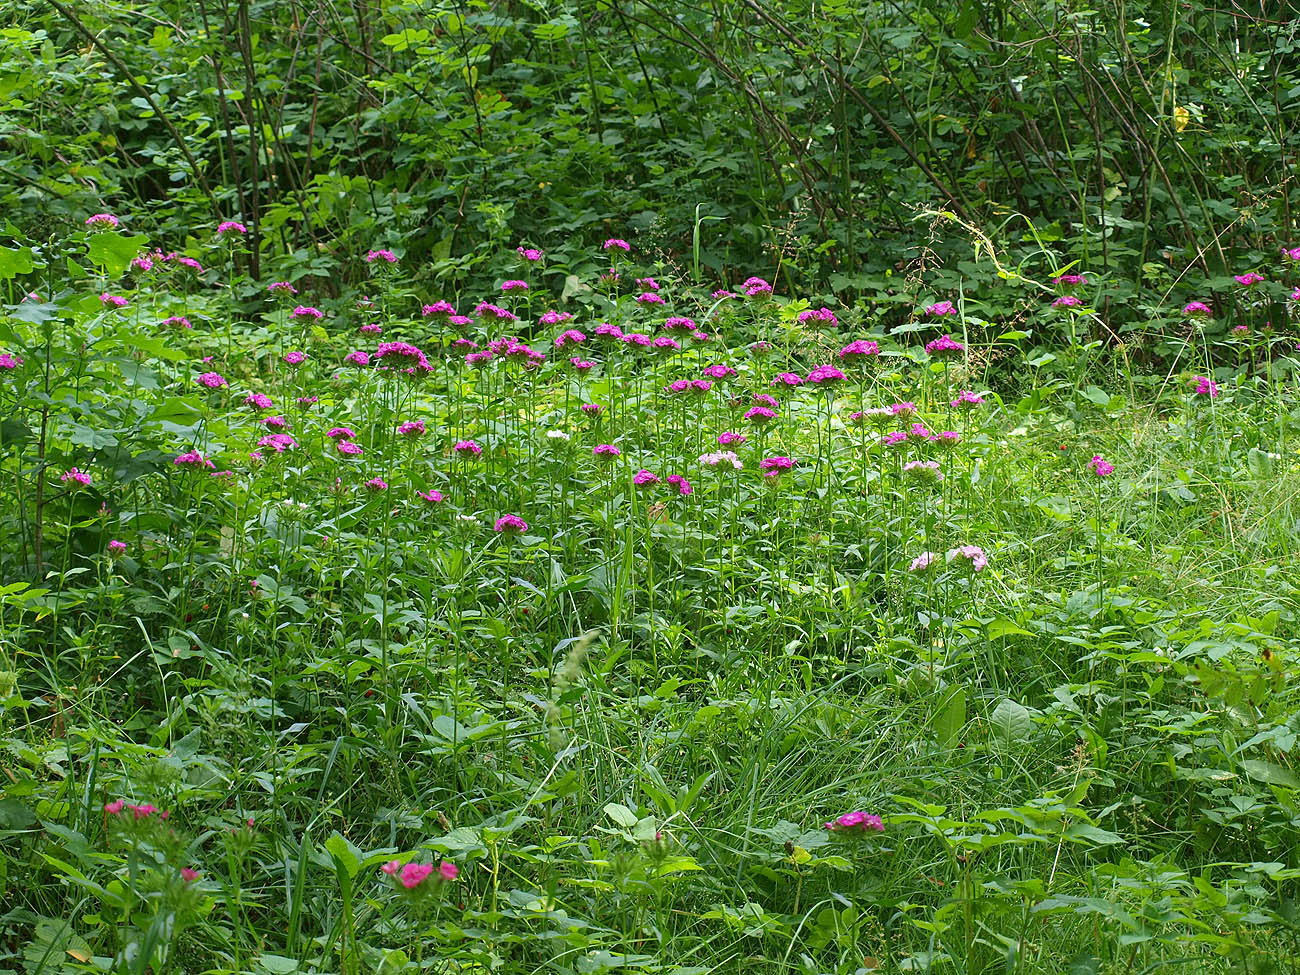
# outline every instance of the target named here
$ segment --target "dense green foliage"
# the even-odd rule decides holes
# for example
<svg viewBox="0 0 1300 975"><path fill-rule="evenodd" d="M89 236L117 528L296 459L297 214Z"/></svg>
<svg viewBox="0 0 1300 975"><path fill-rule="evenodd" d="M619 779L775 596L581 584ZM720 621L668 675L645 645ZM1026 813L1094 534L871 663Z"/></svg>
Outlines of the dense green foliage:
<svg viewBox="0 0 1300 975"><path fill-rule="evenodd" d="M547 247L554 270L593 271L588 245L615 232L686 265L699 213L699 268L710 280L761 272L793 292L826 291L848 304L924 246L913 220L916 207L953 209L1014 248L1033 237L1053 243L1059 262L1081 261L1106 280L1105 309L1118 322L1141 320L1192 263L1217 276L1273 259L1300 201L1294 170L1300 135L1300 46L1295 20L1206 4L1109 1L1101 5L961 2L952 5L722 2L690 4L587 0L565 5L517 2L311 4L278 0L59 4L14 0L5 9L14 27L0 35L0 163L5 211L24 230L50 231L97 210L131 213L133 227L177 246L200 239L223 218L254 227L253 261L330 279L347 254L391 243L441 292L484 289L489 255L522 239ZM940 239L945 258L961 243Z"/></svg>

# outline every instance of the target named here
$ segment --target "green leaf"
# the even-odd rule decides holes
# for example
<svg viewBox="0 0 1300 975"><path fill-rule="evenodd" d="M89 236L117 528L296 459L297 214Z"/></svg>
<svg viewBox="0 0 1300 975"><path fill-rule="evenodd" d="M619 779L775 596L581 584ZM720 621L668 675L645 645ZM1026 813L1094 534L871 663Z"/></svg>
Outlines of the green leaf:
<svg viewBox="0 0 1300 975"><path fill-rule="evenodd" d="M404 51L411 47L425 43L430 38L430 32L426 29L414 29L408 28L398 33L388 34L381 38L381 43L392 48L398 52Z"/></svg>
<svg viewBox="0 0 1300 975"><path fill-rule="evenodd" d="M994 640L1013 635L1033 636L1033 633L1008 620L999 618L988 624L986 628L986 635L989 640Z"/></svg>
<svg viewBox="0 0 1300 975"><path fill-rule="evenodd" d="M101 267L111 276L120 276L143 249L148 240L143 236L129 236L114 232L101 232L93 235L89 240L87 254L90 260Z"/></svg>
<svg viewBox="0 0 1300 975"><path fill-rule="evenodd" d="M605 814L618 825L627 829L631 829L636 826L639 817L625 805L614 803L605 804L604 810Z"/></svg>
<svg viewBox="0 0 1300 975"><path fill-rule="evenodd" d="M945 747L950 747L958 741L967 719L967 695L964 687L957 686L948 689L936 709L931 724L940 743Z"/></svg>
<svg viewBox="0 0 1300 975"><path fill-rule="evenodd" d="M9 280L20 274L27 274L33 270L32 251L29 247L10 248L0 247L0 280Z"/></svg>
<svg viewBox="0 0 1300 975"><path fill-rule="evenodd" d="M1240 763L1241 767L1247 776L1255 780L1271 785L1276 785L1300 790L1300 779L1291 770L1277 764L1260 760L1247 760Z"/></svg>
<svg viewBox="0 0 1300 975"><path fill-rule="evenodd" d="M1114 833L1086 823L1079 823L1070 826L1065 831L1064 836L1071 840L1086 840L1099 845L1111 845L1125 842L1122 837Z"/></svg>
<svg viewBox="0 0 1300 975"><path fill-rule="evenodd" d="M362 858L358 849L349 841L336 831L325 843L324 847L331 855L338 869L346 874L347 878L354 878L360 868Z"/></svg>
<svg viewBox="0 0 1300 975"><path fill-rule="evenodd" d="M1004 698L993 711L989 718L990 730L995 737L1004 743L1014 743L1026 741L1032 735L1033 725L1030 713L1025 707L1014 701Z"/></svg>

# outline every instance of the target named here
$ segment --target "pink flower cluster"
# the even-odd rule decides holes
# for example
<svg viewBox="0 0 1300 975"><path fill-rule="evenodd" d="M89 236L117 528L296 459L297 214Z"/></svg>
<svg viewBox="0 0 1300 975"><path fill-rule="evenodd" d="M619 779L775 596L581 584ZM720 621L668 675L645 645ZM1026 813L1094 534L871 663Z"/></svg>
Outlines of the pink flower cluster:
<svg viewBox="0 0 1300 975"><path fill-rule="evenodd" d="M825 829L832 832L864 832L873 831L882 832L884 828L883 822L880 816L866 813L862 811L851 811L823 824Z"/></svg>

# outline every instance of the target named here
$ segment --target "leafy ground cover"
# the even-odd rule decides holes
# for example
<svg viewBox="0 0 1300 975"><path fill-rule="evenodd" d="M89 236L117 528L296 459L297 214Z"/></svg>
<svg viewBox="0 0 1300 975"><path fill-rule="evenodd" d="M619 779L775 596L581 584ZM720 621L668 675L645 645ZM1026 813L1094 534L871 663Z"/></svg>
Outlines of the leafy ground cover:
<svg viewBox="0 0 1300 975"><path fill-rule="evenodd" d="M66 239L0 250L8 297L1 326L0 735L0 878L4 966L24 972L1072 972L1289 972L1300 960L1295 658L1300 519L1295 336L1274 312L1294 288L1300 250L1171 310L1155 328L1118 340L1093 311L1106 278L1041 261L995 279L1034 309L1011 324L984 317L981 295L929 292L922 270L856 308L812 306L755 277L712 290L617 239L594 248L607 272L546 289L548 256L525 244L496 258L500 295L423 295L397 254L377 249L353 259L370 274L367 297L332 298L325 278L249 278L240 224L185 253L166 253L103 214Z"/></svg>

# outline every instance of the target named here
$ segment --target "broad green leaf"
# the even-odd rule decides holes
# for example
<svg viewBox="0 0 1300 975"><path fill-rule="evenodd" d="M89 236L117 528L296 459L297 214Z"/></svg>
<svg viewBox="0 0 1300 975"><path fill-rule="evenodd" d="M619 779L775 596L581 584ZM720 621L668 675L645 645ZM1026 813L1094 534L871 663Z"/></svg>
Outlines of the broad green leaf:
<svg viewBox="0 0 1300 975"><path fill-rule="evenodd" d="M87 248L87 255L91 261L104 269L110 276L117 277L124 273L132 261L143 249L147 241L146 237L137 235L129 236L115 232L101 232L90 236Z"/></svg>
<svg viewBox="0 0 1300 975"><path fill-rule="evenodd" d="M605 814L618 825L627 829L631 829L637 825L638 818L634 812L624 805L616 803L608 803L604 807Z"/></svg>
<svg viewBox="0 0 1300 975"><path fill-rule="evenodd" d="M996 706L989 719L991 733L1003 743L1014 743L1026 741L1032 735L1033 725L1030 713L1025 707L1014 701L1005 698Z"/></svg>
<svg viewBox="0 0 1300 975"><path fill-rule="evenodd" d="M1276 785L1300 790L1300 780L1293 771L1277 764L1261 760L1246 760L1241 763L1241 767L1247 776L1255 780L1271 785Z"/></svg>
<svg viewBox="0 0 1300 975"><path fill-rule="evenodd" d="M0 280L9 280L20 274L31 273L34 267L32 259L33 251L28 247L8 248L0 246Z"/></svg>

